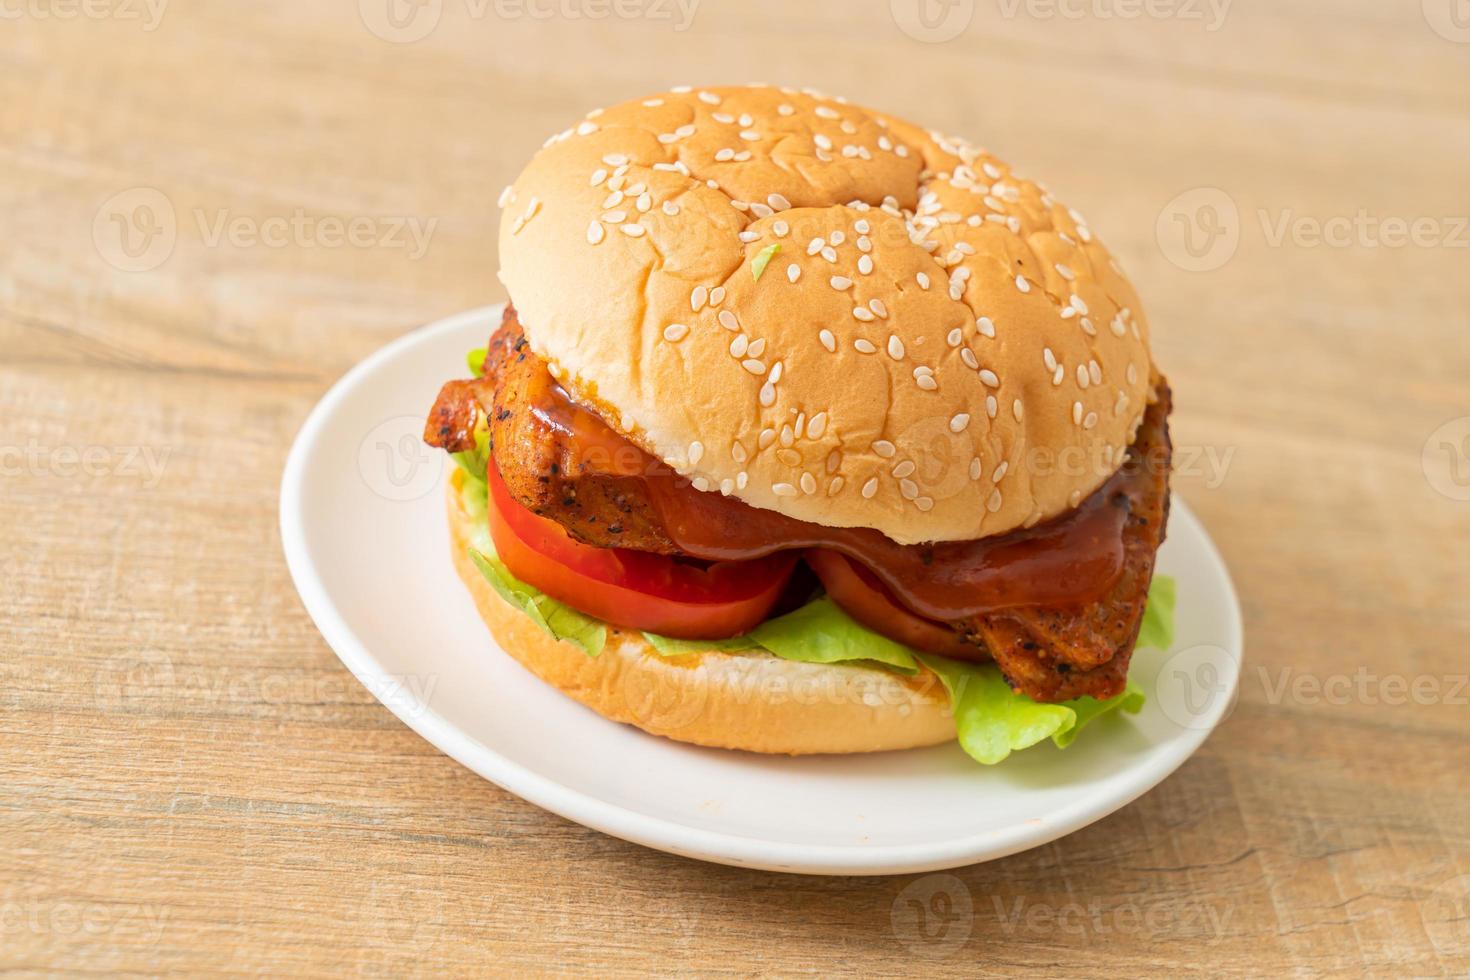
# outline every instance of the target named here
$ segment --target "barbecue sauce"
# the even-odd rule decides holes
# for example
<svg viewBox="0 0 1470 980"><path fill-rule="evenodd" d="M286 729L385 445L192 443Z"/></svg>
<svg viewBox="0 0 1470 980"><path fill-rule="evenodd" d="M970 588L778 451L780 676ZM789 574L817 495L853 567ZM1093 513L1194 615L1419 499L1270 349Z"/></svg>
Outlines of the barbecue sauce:
<svg viewBox="0 0 1470 980"><path fill-rule="evenodd" d="M669 539L688 555L707 560L749 560L782 550L813 547L831 549L862 563L907 607L926 618L950 621L1008 608L1032 606L1069 606L1102 599L1122 575L1125 558L1123 533L1129 508L1126 470L1120 470L1077 507L1047 524L977 540L900 545L874 529L826 527L755 507L719 493L698 491L670 468L618 434L590 409L576 403L549 374L527 394L532 416L563 440L566 471L601 473L643 479Z"/></svg>

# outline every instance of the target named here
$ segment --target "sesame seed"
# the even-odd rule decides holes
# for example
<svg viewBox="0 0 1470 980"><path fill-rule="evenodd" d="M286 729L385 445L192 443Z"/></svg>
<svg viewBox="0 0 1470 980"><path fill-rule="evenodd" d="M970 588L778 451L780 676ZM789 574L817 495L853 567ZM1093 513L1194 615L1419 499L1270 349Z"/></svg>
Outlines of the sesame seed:
<svg viewBox="0 0 1470 980"><path fill-rule="evenodd" d="M840 114L827 106L818 105L814 111L820 117L830 119L840 119Z"/></svg>
<svg viewBox="0 0 1470 980"><path fill-rule="evenodd" d="M987 510L992 513L996 512L1002 507L1003 499L1000 490L992 490L992 493L987 501L986 506Z"/></svg>
<svg viewBox="0 0 1470 980"><path fill-rule="evenodd" d="M760 338L750 343L748 349L749 356L757 358L763 356L766 346L766 338Z"/></svg>
<svg viewBox="0 0 1470 980"><path fill-rule="evenodd" d="M726 293L725 287L721 286L717 286L710 290L709 295L710 306L719 306L725 297Z"/></svg>
<svg viewBox="0 0 1470 980"><path fill-rule="evenodd" d="M1091 380L1094 385L1100 385L1102 382L1102 371L1099 363L1095 359L1089 361L1089 373Z"/></svg>
<svg viewBox="0 0 1470 980"><path fill-rule="evenodd" d="M992 419L996 418L998 413L998 402L994 395L987 395L986 402L986 412L988 417Z"/></svg>
<svg viewBox="0 0 1470 980"><path fill-rule="evenodd" d="M912 479L900 479L899 484L901 493L904 498L909 500L913 500L917 497L919 492L917 484Z"/></svg>
<svg viewBox="0 0 1470 980"><path fill-rule="evenodd" d="M740 138L747 141L758 141L761 137L759 133L750 129L740 130L739 134Z"/></svg>
<svg viewBox="0 0 1470 980"><path fill-rule="evenodd" d="M736 488L742 490L745 488L748 482L748 472L741 470L736 477Z"/></svg>
<svg viewBox="0 0 1470 980"><path fill-rule="evenodd" d="M620 230L625 234L631 237L642 237L646 232L646 228L640 224L632 223L620 225Z"/></svg>
<svg viewBox="0 0 1470 980"><path fill-rule="evenodd" d="M498 207L505 208L514 198L514 189L512 185L506 185L500 194L498 200ZM605 176L606 171L597 171ZM594 180L594 185L600 181Z"/></svg>
<svg viewBox="0 0 1470 980"><path fill-rule="evenodd" d="M816 483L815 479L811 473L803 473L800 479L800 486L803 492L810 495L816 491Z"/></svg>
<svg viewBox="0 0 1470 980"><path fill-rule="evenodd" d="M990 318L986 316L981 316L976 321L976 325L979 332L984 336L988 338L994 338L996 334L994 325Z"/></svg>
<svg viewBox="0 0 1470 980"><path fill-rule="evenodd" d="M795 108L788 104L782 104L778 106L778 113L783 116L789 116L795 113Z"/></svg>
<svg viewBox="0 0 1470 980"><path fill-rule="evenodd" d="M869 322L873 321L875 318L871 311L865 307L855 307L852 312L853 316L860 321Z"/></svg>
<svg viewBox="0 0 1470 980"><path fill-rule="evenodd" d="M978 480L982 473L982 462L979 457L973 457L969 465L969 475L971 480Z"/></svg>
<svg viewBox="0 0 1470 980"><path fill-rule="evenodd" d="M1024 419L1024 410L1023 405L1020 399L1015 399L1013 402L1012 409L1014 418L1019 422Z"/></svg>
<svg viewBox="0 0 1470 980"><path fill-rule="evenodd" d="M828 496L835 496L840 492L845 484L844 478L840 476L836 476L830 481L827 492Z"/></svg>
<svg viewBox="0 0 1470 980"><path fill-rule="evenodd" d="M664 339L670 342L679 342L687 336L689 329L687 325L679 323L672 323L667 326L663 332Z"/></svg>
<svg viewBox="0 0 1470 980"><path fill-rule="evenodd" d="M732 356L738 359L745 357L749 346L748 338L743 334L739 334L730 342L729 351Z"/></svg>
<svg viewBox="0 0 1470 980"><path fill-rule="evenodd" d="M960 327L956 327L951 330L947 336L947 342L950 347L958 347L963 339L963 333Z"/></svg>
<svg viewBox="0 0 1470 980"><path fill-rule="evenodd" d="M876 353L877 349L871 342L863 338L854 339L854 348L864 354L871 354Z"/></svg>
<svg viewBox="0 0 1470 980"><path fill-rule="evenodd" d="M764 451L775 440L776 434L773 429L767 428L761 431L758 437L758 451Z"/></svg>
<svg viewBox="0 0 1470 980"><path fill-rule="evenodd" d="M623 154L609 154L602 157L602 162L610 166L616 167L628 165L630 161L629 157Z"/></svg>
<svg viewBox="0 0 1470 980"><path fill-rule="evenodd" d="M825 239L821 237L816 237L811 240L807 247L807 253L809 256L818 254L826 245Z"/></svg>
<svg viewBox="0 0 1470 980"><path fill-rule="evenodd" d="M706 286L701 285L694 288L691 292L690 303L692 311L697 312L704 307L707 301L709 291Z"/></svg>
<svg viewBox="0 0 1470 980"><path fill-rule="evenodd" d="M1126 370L1125 375L1127 381L1129 385L1134 385L1137 381L1137 370L1135 364L1129 363Z"/></svg>
<svg viewBox="0 0 1470 980"><path fill-rule="evenodd" d="M601 220L607 223L614 224L622 224L626 219L627 215L625 211L621 210L614 210L603 214Z"/></svg>
<svg viewBox="0 0 1470 980"><path fill-rule="evenodd" d="M930 285L930 279L928 275L921 271L916 274L916 280L921 289L927 290Z"/></svg>
<svg viewBox="0 0 1470 980"><path fill-rule="evenodd" d="M1077 295L1074 294L1069 297L1069 304L1084 316L1090 312L1087 304Z"/></svg>
<svg viewBox="0 0 1470 980"><path fill-rule="evenodd" d="M895 466L892 471L892 475L896 478L903 478L911 476L916 471L916 464L911 460L904 460Z"/></svg>
<svg viewBox="0 0 1470 980"><path fill-rule="evenodd" d="M1077 379L1077 383L1080 388L1085 389L1090 385L1090 376L1085 365L1079 364L1076 371Z"/></svg>
<svg viewBox="0 0 1470 980"><path fill-rule="evenodd" d="M972 350L966 346L960 349L959 355L963 363L972 370L979 370L980 368L978 359Z"/></svg>
<svg viewBox="0 0 1470 980"><path fill-rule="evenodd" d="M797 496L797 490L795 486L789 483L781 482L772 485L772 492L778 496Z"/></svg>
<svg viewBox="0 0 1470 980"><path fill-rule="evenodd" d="M759 232L747 230L739 233L739 239L745 243L750 243L759 240L761 236Z"/></svg>
<svg viewBox="0 0 1470 980"><path fill-rule="evenodd" d="M1084 429L1091 429L1097 424L1098 418L1096 411L1090 411L1084 419L1082 424Z"/></svg>
<svg viewBox="0 0 1470 980"><path fill-rule="evenodd" d="M966 413L957 413L950 421L949 426L952 432L958 433L964 430L970 424L970 415Z"/></svg>
<svg viewBox="0 0 1470 980"><path fill-rule="evenodd" d="M680 213L680 207L673 201L664 201L661 206L664 213L669 216L674 216Z"/></svg>
<svg viewBox="0 0 1470 980"><path fill-rule="evenodd" d="M1043 359L1048 371L1054 371L1058 363L1053 352L1050 347L1045 347L1043 353Z"/></svg>
<svg viewBox="0 0 1470 980"><path fill-rule="evenodd" d="M836 353L836 344L835 337L829 329L824 328L819 331L819 339L823 346L830 352Z"/></svg>
<svg viewBox="0 0 1470 980"><path fill-rule="evenodd" d="M829 246L822 248L820 253L824 259L830 262L836 262L837 256L835 249L829 245Z"/></svg>
<svg viewBox="0 0 1470 980"><path fill-rule="evenodd" d="M887 319L888 313L885 304L879 299L875 297L869 300L868 306L870 310L880 318Z"/></svg>
<svg viewBox="0 0 1470 980"><path fill-rule="evenodd" d="M731 148L722 148L715 152L715 162L727 162L733 160L736 151Z"/></svg>
<svg viewBox="0 0 1470 980"><path fill-rule="evenodd" d="M892 442L885 440L879 440L872 443L871 447L876 454L884 458L892 458L896 453L896 448Z"/></svg>
<svg viewBox="0 0 1470 980"><path fill-rule="evenodd" d="M827 414L823 411L813 416L808 423L806 428L807 436L812 439L819 439L825 431L827 420Z"/></svg>
<svg viewBox="0 0 1470 980"><path fill-rule="evenodd" d="M801 274L801 269L797 264L793 263L788 266L787 275L789 282L794 283L797 281Z"/></svg>
<svg viewBox="0 0 1470 980"><path fill-rule="evenodd" d="M915 373L915 381L918 387L923 390L930 391L937 390L938 384L932 375L926 374L919 374Z"/></svg>
<svg viewBox="0 0 1470 980"><path fill-rule="evenodd" d="M605 234L601 222L595 220L590 222L586 233L586 237L589 244L596 245L603 241Z"/></svg>
<svg viewBox="0 0 1470 980"><path fill-rule="evenodd" d="M991 483L999 483L1006 473L1008 469L1008 461L1002 461L995 469L991 477Z"/></svg>
<svg viewBox="0 0 1470 980"><path fill-rule="evenodd" d="M789 226L787 222L783 220L776 220L772 226L773 230L777 237L785 237L789 232Z"/></svg>
<svg viewBox="0 0 1470 980"><path fill-rule="evenodd" d="M868 275L872 273L873 269L873 262L870 255L865 254L860 256L857 265L859 272L864 275Z"/></svg>
<svg viewBox="0 0 1470 980"><path fill-rule="evenodd" d="M1068 281L1074 281L1075 275L1069 267L1060 263L1056 263L1055 269L1062 278Z"/></svg>
<svg viewBox="0 0 1470 980"><path fill-rule="evenodd" d="M870 499L876 494L878 487L878 480L875 476L865 482L861 489L861 495L866 499Z"/></svg>
<svg viewBox="0 0 1470 980"><path fill-rule="evenodd" d="M1030 289L1030 285L1024 277L1018 274L1015 279L1016 288L1023 293L1029 293Z"/></svg>
<svg viewBox="0 0 1470 980"><path fill-rule="evenodd" d="M1054 386L1060 386L1065 376L1065 369L1064 365L1058 364L1053 375L1052 382Z"/></svg>
<svg viewBox="0 0 1470 980"><path fill-rule="evenodd" d="M592 173L589 182L589 186L597 186L607 179L608 175L608 171L604 168L599 168ZM508 186L507 191L511 190Z"/></svg>
<svg viewBox="0 0 1470 980"><path fill-rule="evenodd" d="M759 402L764 407L769 407L774 404L775 398L775 388L768 380L761 388L759 394Z"/></svg>
<svg viewBox="0 0 1470 980"><path fill-rule="evenodd" d="M782 376L784 367L784 362L778 360L772 367L769 380L771 384L778 383Z"/></svg>
<svg viewBox="0 0 1470 980"><path fill-rule="evenodd" d="M780 463L789 467L794 467L799 465L802 460L800 454L796 451L790 448L782 448L777 451L775 455Z"/></svg>
<svg viewBox="0 0 1470 980"><path fill-rule="evenodd" d="M698 98L705 103L712 105L719 105L721 101L720 97L714 93L706 91L702 91L698 93Z"/></svg>
<svg viewBox="0 0 1470 980"><path fill-rule="evenodd" d="M739 323L734 313L728 309L719 311L717 319L722 326L728 330L734 331L739 329Z"/></svg>
<svg viewBox="0 0 1470 980"><path fill-rule="evenodd" d="M1083 405L1081 401L1075 401L1072 408L1072 416L1074 424L1080 424L1083 416Z"/></svg>
<svg viewBox="0 0 1470 980"><path fill-rule="evenodd" d="M872 244L870 239L865 235L860 235L856 240L856 246L861 253L869 253L872 249Z"/></svg>
<svg viewBox="0 0 1470 980"><path fill-rule="evenodd" d="M690 465L697 465L702 458L704 453L704 447L702 443L698 441L693 441L688 448L688 458Z"/></svg>
<svg viewBox="0 0 1470 980"><path fill-rule="evenodd" d="M981 369L979 372L979 379L987 386L993 388L999 387L1000 382L997 375L989 369Z"/></svg>
<svg viewBox="0 0 1470 980"><path fill-rule="evenodd" d="M887 344L887 351L890 357L896 360L901 360L905 354L905 347L901 340L895 335L890 335Z"/></svg>
<svg viewBox="0 0 1470 980"><path fill-rule="evenodd" d="M829 283L832 288L840 291L848 289L852 287L853 281L847 277L839 276L834 276L829 279Z"/></svg>

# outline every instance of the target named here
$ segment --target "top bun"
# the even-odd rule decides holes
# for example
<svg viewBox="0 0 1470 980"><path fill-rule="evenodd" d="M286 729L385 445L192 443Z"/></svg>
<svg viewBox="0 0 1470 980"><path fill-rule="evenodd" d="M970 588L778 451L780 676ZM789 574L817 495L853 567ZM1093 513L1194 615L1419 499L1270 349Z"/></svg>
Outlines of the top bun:
<svg viewBox="0 0 1470 980"><path fill-rule="evenodd" d="M813 92L767 86L676 90L598 111L550 139L501 199L500 271L531 345L568 389L644 448L705 489L821 525L873 527L899 543L979 538L1034 524L1071 509L1119 466L1148 401L1151 371L1147 326L1133 289L1082 218L980 148Z"/></svg>

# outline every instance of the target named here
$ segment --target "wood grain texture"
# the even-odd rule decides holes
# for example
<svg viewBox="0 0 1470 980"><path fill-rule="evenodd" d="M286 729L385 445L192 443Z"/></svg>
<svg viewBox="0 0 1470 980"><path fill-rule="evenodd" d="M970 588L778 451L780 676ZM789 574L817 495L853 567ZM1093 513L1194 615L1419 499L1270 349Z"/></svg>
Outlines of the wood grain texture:
<svg viewBox="0 0 1470 980"><path fill-rule="evenodd" d="M1470 971L1470 777L1466 764L1470 622L1470 501L1470 443L1432 432L1470 414L1470 181L1470 44L1457 42L1436 0L1248 3L1175 5L1180 16L1103 17L1128 5L1096 0L1048 18L1049 3L959 0L969 26L944 44L909 37L881 1L698 3L687 31L651 16L569 17L593 5L529 1L544 20L492 3L445 0L437 27L411 44L374 35L374 3L202 0L97 5L5 3L0 49L0 754L0 967L24 971L522 972L795 974L1462 975ZM330 381L384 342L433 317L504 298L495 279L496 195L542 139L595 105L703 79L815 85L979 139L1084 211L1139 284L1177 397L1176 436L1200 461L1176 482L1218 540L1243 594L1249 659L1235 714L1176 776L1122 812L1052 845L943 878L825 879L746 872L669 857L565 823L473 776L401 725L341 668L297 602L275 531L277 482L291 436ZM1170 202L1198 188L1218 188L1238 209L1238 248L1209 271L1185 270ZM1433 239L1391 247L1360 227L1338 243L1311 244L1309 222L1357 216L1429 222ZM941 887L972 911L918 933L894 915ZM300 216L313 227L268 243L214 231ZM366 221L372 244L333 245L323 219ZM177 236L165 255L142 248L151 221L171 209ZM429 231L424 249L381 239L395 222ZM1421 682L1419 704L1387 677ZM130 256L113 216L133 221Z"/></svg>

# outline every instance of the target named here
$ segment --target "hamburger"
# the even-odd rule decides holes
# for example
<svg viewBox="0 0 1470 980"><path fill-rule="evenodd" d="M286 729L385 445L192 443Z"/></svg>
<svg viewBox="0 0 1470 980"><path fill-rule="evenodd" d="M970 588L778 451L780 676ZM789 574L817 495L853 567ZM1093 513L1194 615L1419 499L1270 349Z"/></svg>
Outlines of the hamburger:
<svg viewBox="0 0 1470 980"><path fill-rule="evenodd" d="M758 87L681 88L597 111L549 140L500 197L500 277L511 299L485 348L469 354L470 377L447 381L429 412L424 439L456 456L447 499L453 562L499 646L538 677L608 718L689 743L770 753L844 753L908 748L955 740L985 764L1049 737L1063 747L1093 718L1143 702L1127 673L1135 645L1167 642L1172 584L1152 575L1168 512L1170 389L1150 358L1148 325L1132 285L1082 217L983 148L813 91Z"/></svg>

